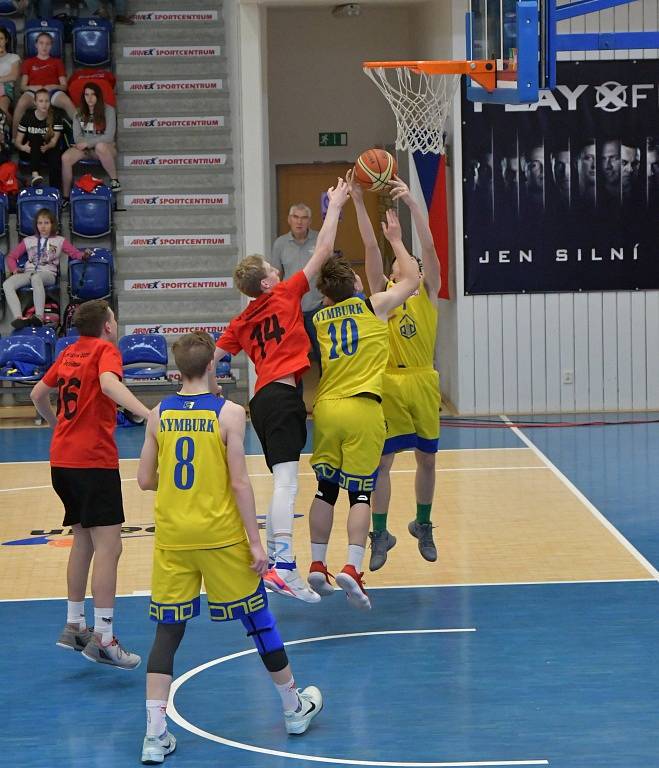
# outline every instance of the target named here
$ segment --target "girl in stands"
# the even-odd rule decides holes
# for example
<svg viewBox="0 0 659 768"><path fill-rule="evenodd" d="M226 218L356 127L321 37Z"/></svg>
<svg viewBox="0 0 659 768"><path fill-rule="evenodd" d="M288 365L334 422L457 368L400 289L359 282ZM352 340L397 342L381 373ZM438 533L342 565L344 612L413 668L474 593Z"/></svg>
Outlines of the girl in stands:
<svg viewBox="0 0 659 768"><path fill-rule="evenodd" d="M84 87L82 100L73 123L73 133L75 144L62 155L62 190L66 206L71 190L74 165L85 157L94 157L98 159L111 180L110 186L113 192L117 192L122 188L117 178L116 161L117 151L115 142L116 120L116 112L112 106L105 104L102 91L96 83L88 82Z"/></svg>
<svg viewBox="0 0 659 768"><path fill-rule="evenodd" d="M40 171L41 166L45 159L48 166L49 180L51 186L61 189L61 164L62 152L60 144L60 139L63 129L63 124L58 112L51 105L49 92L45 89L39 89L35 95L35 107L24 114L18 124L15 145L19 151L29 155L31 178L32 185L44 183Z"/></svg>
<svg viewBox="0 0 659 768"><path fill-rule="evenodd" d="M9 116L12 103L14 99L14 92L15 82L19 77L20 58L17 54L9 52L10 44L10 37L5 28L0 27L0 108L5 114Z"/></svg>
<svg viewBox="0 0 659 768"><path fill-rule="evenodd" d="M65 239L57 234L57 221L53 213L45 208L38 211L35 218L37 234L27 237L7 255L7 264L11 275L3 283L7 304L13 317L11 324L16 329L31 325L38 327L42 325L45 305L45 289L55 284L58 278L60 259L63 251L72 259L87 259L91 251L81 252ZM28 320L23 319L20 302L16 289L32 285L35 314Z"/></svg>

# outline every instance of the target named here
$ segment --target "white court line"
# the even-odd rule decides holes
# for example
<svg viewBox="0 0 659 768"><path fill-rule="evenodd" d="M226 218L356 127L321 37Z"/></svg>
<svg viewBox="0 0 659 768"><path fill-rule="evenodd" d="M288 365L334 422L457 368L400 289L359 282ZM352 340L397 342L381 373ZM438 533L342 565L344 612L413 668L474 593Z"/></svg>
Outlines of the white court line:
<svg viewBox="0 0 659 768"><path fill-rule="evenodd" d="M373 766L385 768L481 768L503 766L549 765L548 760L516 760L494 761L445 762L401 762L362 760L309 755L257 747L252 745L227 739L203 730L192 724L180 715L174 703L175 696L179 688L188 680L197 674L209 668L231 660L256 653L255 648L222 657L203 664L183 674L172 683L167 714L181 727L203 738L246 751L298 760L344 765ZM289 646L307 643L349 638L389 635L428 634L476 632L476 628L453 628L451 629L434 629L378 631L331 635L301 639L284 643Z"/></svg>
<svg viewBox="0 0 659 768"><path fill-rule="evenodd" d="M659 572L634 546L594 505L550 460L519 428L515 427L505 414L501 414L500 418L519 439L530 449L577 498L591 513L618 541L651 575L653 580L659 581Z"/></svg>
<svg viewBox="0 0 659 768"><path fill-rule="evenodd" d="M524 470L537 470L548 471L550 467L544 466L494 467L474 467L452 468L439 468L434 471L437 473L468 472L482 472ZM0 493L26 491L40 489L53 489L51 484L41 485L7 488L0 488ZM390 470L390 474L407 474L416 473L416 468L411 469ZM270 477L273 475L269 472L264 473L249 473L249 477ZM298 477L310 476L315 477L315 472L298 472ZM122 478L121 483L131 482L135 482L137 478Z"/></svg>

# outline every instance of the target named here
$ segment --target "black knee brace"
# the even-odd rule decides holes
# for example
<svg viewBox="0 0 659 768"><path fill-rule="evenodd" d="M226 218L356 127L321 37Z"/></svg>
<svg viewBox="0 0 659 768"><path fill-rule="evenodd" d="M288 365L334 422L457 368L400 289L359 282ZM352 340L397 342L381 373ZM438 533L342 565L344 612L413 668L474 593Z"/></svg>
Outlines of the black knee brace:
<svg viewBox="0 0 659 768"><path fill-rule="evenodd" d="M362 503L366 504L370 506L370 502L371 492L361 491L349 491L348 495L349 497L349 503L350 507L354 506L355 504Z"/></svg>
<svg viewBox="0 0 659 768"><path fill-rule="evenodd" d="M169 624L159 623L157 626L156 634L148 660L147 667L147 673L156 673L168 675L173 675L173 663L174 657L185 631L186 621L181 623Z"/></svg>
<svg viewBox="0 0 659 768"><path fill-rule="evenodd" d="M330 482L324 479L318 480L318 489L315 495L318 498L333 506L335 505L339 494L339 485Z"/></svg>

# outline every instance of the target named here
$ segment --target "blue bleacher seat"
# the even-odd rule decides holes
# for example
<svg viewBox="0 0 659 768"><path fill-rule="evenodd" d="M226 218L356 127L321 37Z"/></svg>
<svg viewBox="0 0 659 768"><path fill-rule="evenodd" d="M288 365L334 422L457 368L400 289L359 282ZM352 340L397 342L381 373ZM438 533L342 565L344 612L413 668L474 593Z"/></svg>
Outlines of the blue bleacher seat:
<svg viewBox="0 0 659 768"><path fill-rule="evenodd" d="M219 378L227 378L231 377L231 362L232 358L231 354L228 353L219 359L216 370L216 376ZM210 333L216 343L221 334L216 331Z"/></svg>
<svg viewBox="0 0 659 768"><path fill-rule="evenodd" d="M124 379L130 380L139 379L167 379L167 366L168 356L165 336L160 334L130 334L119 339L118 345L122 358Z"/></svg>
<svg viewBox="0 0 659 768"><path fill-rule="evenodd" d="M0 252L0 319L4 318L6 303L6 299L2 285L6 277L4 265L5 261L5 254L2 252Z"/></svg>
<svg viewBox="0 0 659 768"><path fill-rule="evenodd" d="M0 0L0 15L11 15L16 14L17 10L12 0Z"/></svg>
<svg viewBox="0 0 659 768"><path fill-rule="evenodd" d="M13 334L9 337L0 339L0 381L9 381L19 383L32 383L40 380L52 362L52 352L49 345L43 337L36 335L17 335Z"/></svg>
<svg viewBox="0 0 659 768"><path fill-rule="evenodd" d="M9 52L17 53L17 41L16 26L14 22L7 18L2 18L0 21L0 27L4 28L9 35L10 39Z"/></svg>
<svg viewBox="0 0 659 768"><path fill-rule="evenodd" d="M68 335L57 339L54 354L54 359L56 360L60 353L67 347L74 343L78 340L78 336L72 336Z"/></svg>
<svg viewBox="0 0 659 768"><path fill-rule="evenodd" d="M98 18L80 18L74 22L72 30L72 54L74 63L84 67L97 67L110 64L112 56L112 25L109 20Z"/></svg>
<svg viewBox="0 0 659 768"><path fill-rule="evenodd" d="M52 19L33 19L26 22L24 34L24 57L28 58L37 56L36 44L36 40L39 34L45 32L51 35L53 43L50 55L54 57L63 58L64 42L64 25L60 20Z"/></svg>
<svg viewBox="0 0 659 768"><path fill-rule="evenodd" d="M87 260L69 260L69 293L71 301L80 302L94 299L109 298L112 292L113 258L110 250L98 248L94 250Z"/></svg>
<svg viewBox="0 0 659 768"><path fill-rule="evenodd" d="M3 193L0 193L0 237L7 236L8 232L9 217L8 208L9 207L7 194Z"/></svg>
<svg viewBox="0 0 659 768"><path fill-rule="evenodd" d="M93 192L87 192L74 185L70 197L70 211L71 233L78 236L92 238L101 237L110 233L112 226L112 193L108 187L104 185L97 186Z"/></svg>
<svg viewBox="0 0 659 768"><path fill-rule="evenodd" d="M68 329L66 333L66 337L79 337L80 333L79 331L76 327L72 327Z"/></svg>
<svg viewBox="0 0 659 768"><path fill-rule="evenodd" d="M59 190L53 187L29 187L18 193L17 206L17 224L19 236L24 237L35 233L35 224L34 220L37 212L42 208L47 208L52 211L58 221L60 220L61 202L61 196Z"/></svg>
<svg viewBox="0 0 659 768"><path fill-rule="evenodd" d="M29 326L24 328L12 331L10 338L20 337L35 338L41 338L46 343L48 364L49 365L53 362L55 347L57 339L57 335L54 328L48 326L36 327Z"/></svg>

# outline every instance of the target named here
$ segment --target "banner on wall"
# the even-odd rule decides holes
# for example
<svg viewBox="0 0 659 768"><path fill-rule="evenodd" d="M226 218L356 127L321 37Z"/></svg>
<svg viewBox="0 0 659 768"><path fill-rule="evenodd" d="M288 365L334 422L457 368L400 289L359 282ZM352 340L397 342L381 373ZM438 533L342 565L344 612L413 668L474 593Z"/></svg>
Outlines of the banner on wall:
<svg viewBox="0 0 659 768"><path fill-rule="evenodd" d="M659 60L559 62L557 90L541 92L539 101L531 105L488 105L467 101L463 83L462 102L463 190L465 294L569 291L659 289Z"/></svg>

